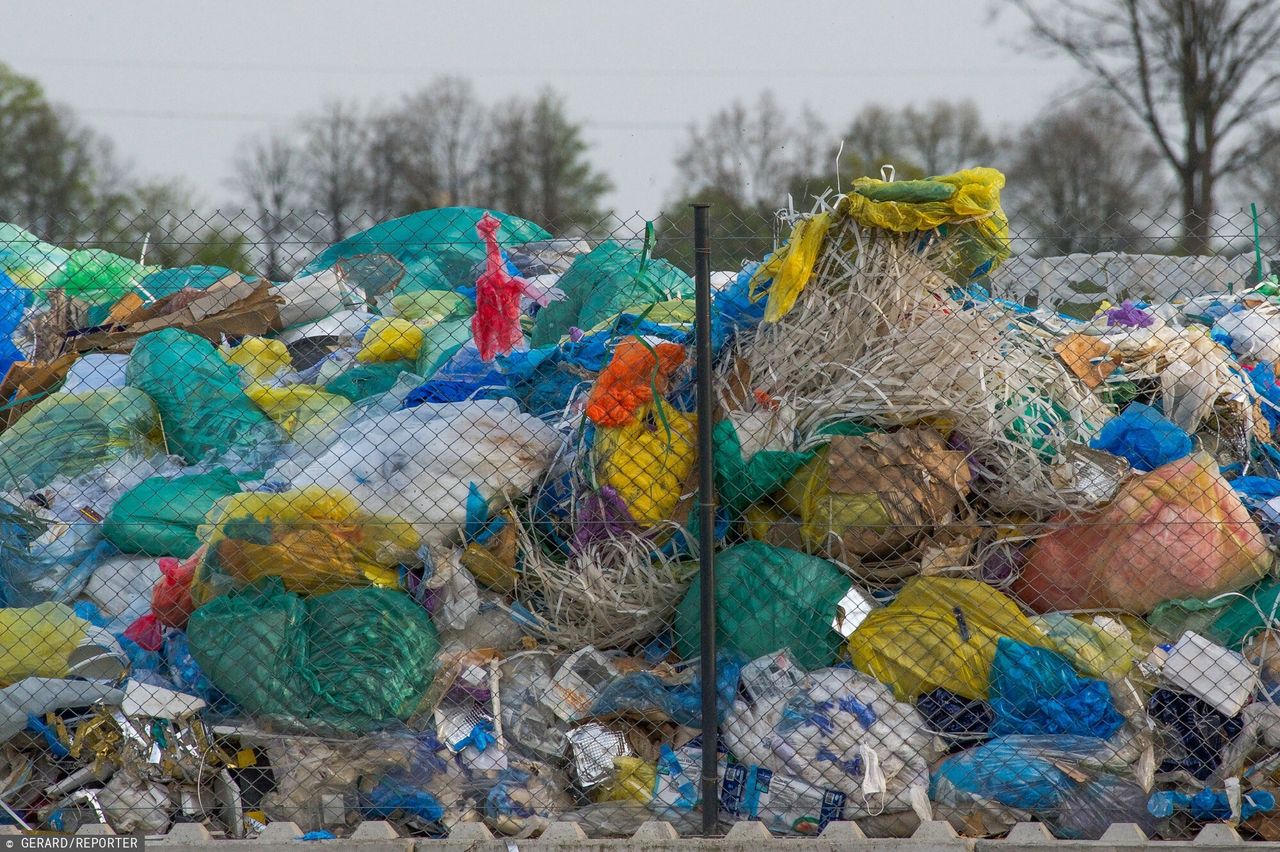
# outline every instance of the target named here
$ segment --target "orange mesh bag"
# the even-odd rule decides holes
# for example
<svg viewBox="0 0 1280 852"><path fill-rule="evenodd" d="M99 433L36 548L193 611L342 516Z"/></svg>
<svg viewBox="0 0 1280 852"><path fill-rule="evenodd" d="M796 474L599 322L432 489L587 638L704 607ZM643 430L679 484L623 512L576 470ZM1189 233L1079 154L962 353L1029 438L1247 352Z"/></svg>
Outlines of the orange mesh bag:
<svg viewBox="0 0 1280 852"><path fill-rule="evenodd" d="M1266 574L1273 563L1263 536L1232 488L1221 476L1212 457L1199 453L1126 480L1112 502L1094 515L1075 519L1065 515L1056 519L1057 528L1034 544L1026 567L1014 587L1015 595L1036 611L1103 609L1145 614L1164 601L1187 597L1205 598L1250 584Z"/></svg>
<svg viewBox="0 0 1280 852"><path fill-rule="evenodd" d="M589 398L586 414L596 424L609 427L622 425L632 421L640 407L652 401L655 393L664 394L672 376L685 359L685 347L679 344L662 341L653 345L634 337L628 337L617 344L612 359L595 382Z"/></svg>

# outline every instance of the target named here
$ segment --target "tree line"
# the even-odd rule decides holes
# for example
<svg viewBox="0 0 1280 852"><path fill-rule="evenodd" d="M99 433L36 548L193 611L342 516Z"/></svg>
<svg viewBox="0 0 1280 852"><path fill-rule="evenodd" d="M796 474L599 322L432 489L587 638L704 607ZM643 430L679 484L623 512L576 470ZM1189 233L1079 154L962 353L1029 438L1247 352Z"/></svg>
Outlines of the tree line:
<svg viewBox="0 0 1280 852"><path fill-rule="evenodd" d="M686 249L672 237L688 233L687 203L696 199L714 203L722 263L758 256L771 247L778 208L806 208L814 198L891 164L900 180L980 165L996 166L1009 176L1005 199L1021 251L1055 254L1117 250L1211 253L1215 215L1250 200L1280 217L1280 122L1280 4L1258 0L992 0L996 13L1015 13L1024 24L1023 48L1069 57L1082 72L1075 88L1062 92L1022 127L995 127L971 101L869 105L842 123L830 124L809 104L786 104L771 92L728 105L689 127L674 153L678 182L669 194L666 243L659 229L659 251L678 260ZM135 255L153 232L168 235L147 257L163 263L243 262L250 243L260 272L279 279L315 244L338 241L371 223L429 207L463 205L493 207L537 221L555 233L608 231L610 177L592 162L582 123L569 115L562 96L553 91L486 105L466 80L444 77L386 107L333 100L276 131L241 140L227 184L234 206L247 212L243 233L231 223L182 218L198 201L182 182L140 178L120 160L109 141L46 99L38 84L0 65L0 216L55 242L101 245Z"/></svg>

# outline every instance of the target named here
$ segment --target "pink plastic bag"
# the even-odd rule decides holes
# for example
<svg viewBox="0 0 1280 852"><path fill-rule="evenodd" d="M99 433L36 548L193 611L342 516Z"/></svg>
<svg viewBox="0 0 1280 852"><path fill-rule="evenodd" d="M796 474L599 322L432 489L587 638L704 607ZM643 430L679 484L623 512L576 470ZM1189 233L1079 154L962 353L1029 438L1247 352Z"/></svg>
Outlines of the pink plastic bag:
<svg viewBox="0 0 1280 852"><path fill-rule="evenodd" d="M1098 513L1081 518L1061 517L1054 520L1059 527L1035 543L1025 569L1013 587L1015 595L1037 612L1088 609L1121 610L1138 614L1148 613L1163 601L1181 598L1206 598L1250 584L1265 575L1273 563L1264 538L1231 486L1222 478L1213 459L1202 452L1126 480L1112 502Z"/></svg>
<svg viewBox="0 0 1280 852"><path fill-rule="evenodd" d="M476 283L476 308L471 324L474 340L483 362L491 362L497 355L510 353L523 342L523 333L520 324L520 300L527 288L526 282L509 274L502 259L496 236L501 221L485 213L475 228L486 244L486 268Z"/></svg>

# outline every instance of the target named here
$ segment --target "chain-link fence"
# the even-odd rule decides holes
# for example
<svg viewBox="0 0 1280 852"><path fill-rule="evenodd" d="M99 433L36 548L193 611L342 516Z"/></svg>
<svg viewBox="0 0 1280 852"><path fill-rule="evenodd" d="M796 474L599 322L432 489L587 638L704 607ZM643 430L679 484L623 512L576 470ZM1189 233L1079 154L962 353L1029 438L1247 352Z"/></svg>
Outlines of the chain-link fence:
<svg viewBox="0 0 1280 852"><path fill-rule="evenodd" d="M1149 835L1188 836L1200 822L1229 821L1272 840L1280 724L1273 534L1277 531L1280 317L1265 236L1248 215L1220 223L1221 257L1174 257L1146 228L1142 253L1044 255L1046 233L1009 233L989 192L867 187L803 215L711 216L698 253L692 210L649 221L612 219L560 235L513 216L450 207L382 223L275 216L146 216L62 246L0 224L3 407L0 411L0 740L0 822L69 833L88 823L152 835L189 821L229 837L253 836L271 821L344 837L360 820L387 819L406 834L439 838L464 821L527 838L555 819L577 821L591 836L627 835L652 818L692 835L758 819L779 835L812 835L832 821L856 821L867 835L907 836L922 819L945 819L970 836L1000 835L1018 820L1042 820L1060 837L1097 838L1111 822L1137 822ZM707 259L701 310L693 273Z"/></svg>

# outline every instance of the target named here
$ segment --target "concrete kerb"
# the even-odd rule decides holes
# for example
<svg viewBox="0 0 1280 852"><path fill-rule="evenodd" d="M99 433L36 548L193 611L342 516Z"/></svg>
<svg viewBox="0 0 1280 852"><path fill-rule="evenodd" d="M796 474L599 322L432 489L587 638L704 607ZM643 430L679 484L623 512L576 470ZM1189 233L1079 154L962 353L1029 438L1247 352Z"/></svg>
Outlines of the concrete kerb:
<svg viewBox="0 0 1280 852"><path fill-rule="evenodd" d="M302 831L290 823L275 823L258 838L250 840L215 839L200 826L177 825L164 837L148 838L148 846L170 849L275 852L305 848L356 850L360 852L613 852L642 848L650 852L775 852L834 852L850 848L870 852L1046 852L1050 849L1068 852L1100 852L1105 849L1126 852L1203 852L1207 849L1241 849L1280 852L1280 843L1245 842L1229 825L1207 825L1193 841L1152 841L1132 824L1113 825L1098 841L1066 841L1053 838L1041 824L1018 824L1005 839L979 840L960 837L946 822L923 822L911 838L866 838L855 823L831 823L819 838L783 838L770 836L760 823L737 823L724 839L680 838L669 824L655 821L643 824L631 838L587 840L577 823L553 823L541 837L532 840L495 837L483 823L459 825L448 840L429 840L398 837L394 827L384 822L362 823L350 837L329 841L301 842ZM103 827L85 827L80 833L103 833Z"/></svg>

